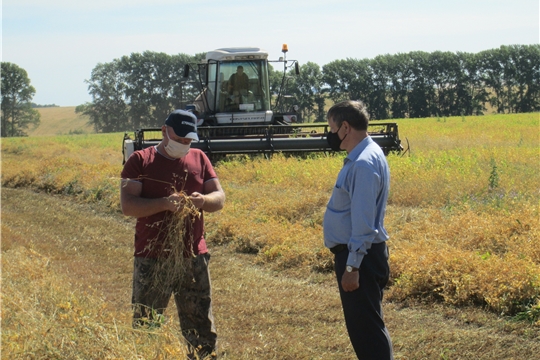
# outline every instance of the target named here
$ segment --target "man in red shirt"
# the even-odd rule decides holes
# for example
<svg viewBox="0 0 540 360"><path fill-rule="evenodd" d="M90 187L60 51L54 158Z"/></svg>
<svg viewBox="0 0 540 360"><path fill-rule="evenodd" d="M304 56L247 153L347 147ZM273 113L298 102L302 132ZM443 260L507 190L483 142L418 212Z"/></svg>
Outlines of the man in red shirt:
<svg viewBox="0 0 540 360"><path fill-rule="evenodd" d="M121 205L124 215L136 217L133 286L132 302L134 310L134 326L156 324L167 306L171 296L174 295L183 334L192 349L198 350L200 358L216 353L217 335L212 314L210 277L208 269L209 254L204 237L204 212L213 212L221 210L224 206L225 196L215 172L207 156L200 150L190 148L191 140L198 140L196 124L197 119L192 113L182 110L175 110L168 117L162 127L163 139L158 145L134 152L124 166L121 176ZM170 252L171 244L166 241L167 222L172 214L183 209L185 199L179 192L185 193L194 206L199 210L200 216L188 215L183 239L186 259L188 265L181 279L164 287L157 283L156 271Z"/></svg>

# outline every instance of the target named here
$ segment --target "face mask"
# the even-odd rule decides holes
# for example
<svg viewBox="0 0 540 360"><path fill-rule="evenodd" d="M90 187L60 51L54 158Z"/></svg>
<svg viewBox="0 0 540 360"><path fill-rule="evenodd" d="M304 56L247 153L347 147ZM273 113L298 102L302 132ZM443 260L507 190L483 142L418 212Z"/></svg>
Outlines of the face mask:
<svg viewBox="0 0 540 360"><path fill-rule="evenodd" d="M170 139L170 138L167 131L166 132L167 136L169 140L167 146L166 144L165 149L168 155L173 158L178 159L183 157L188 153L190 148L190 144L186 145L176 141Z"/></svg>
<svg viewBox="0 0 540 360"><path fill-rule="evenodd" d="M335 133L331 132L328 132L327 137L327 141L330 147L333 151L341 151L340 147L342 142L345 138L347 135L344 136L343 139L340 139L338 133L341 128L342 123Z"/></svg>

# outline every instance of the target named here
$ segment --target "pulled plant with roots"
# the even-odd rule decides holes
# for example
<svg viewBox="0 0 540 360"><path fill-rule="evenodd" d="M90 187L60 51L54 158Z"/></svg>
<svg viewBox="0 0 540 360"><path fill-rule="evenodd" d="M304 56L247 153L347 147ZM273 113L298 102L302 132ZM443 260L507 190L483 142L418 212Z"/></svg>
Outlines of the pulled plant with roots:
<svg viewBox="0 0 540 360"><path fill-rule="evenodd" d="M145 176L140 176L137 180L145 179L147 180L166 183L171 186L171 194L177 194L181 200L175 203L177 210L176 212L167 211L163 220L153 224L151 226L159 229L158 235L153 239L150 240L146 248L148 250L158 250L159 258L153 268L153 274L154 286L158 289L165 290L182 281L184 276L191 265L191 259L195 256L193 252L193 222L202 215L199 210L195 207L187 193L182 189L178 191L176 185L171 183L149 178ZM187 175L187 171L183 178L176 174L172 175L175 179L175 183L186 183Z"/></svg>
<svg viewBox="0 0 540 360"><path fill-rule="evenodd" d="M182 281L184 276L188 271L191 266L191 259L195 256L193 250L193 224L196 219L201 216L200 211L195 207L186 193L183 190L175 193L183 199L176 204L178 212L167 212L164 219L159 225L159 236L149 242L148 248L160 247L160 257L156 263L153 272L154 283L157 288L162 289L168 289L174 285Z"/></svg>

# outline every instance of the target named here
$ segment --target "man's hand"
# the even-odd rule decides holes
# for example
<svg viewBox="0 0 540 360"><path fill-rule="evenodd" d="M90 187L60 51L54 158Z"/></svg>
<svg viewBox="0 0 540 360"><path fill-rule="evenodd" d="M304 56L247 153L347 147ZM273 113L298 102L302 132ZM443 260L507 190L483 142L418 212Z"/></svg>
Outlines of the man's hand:
<svg viewBox="0 0 540 360"><path fill-rule="evenodd" d="M190 199L194 206L198 209L202 209L205 203L205 199L206 200L204 195L197 192L193 192L190 196Z"/></svg>
<svg viewBox="0 0 540 360"><path fill-rule="evenodd" d="M202 193L194 192L190 195L190 199L194 206L198 209L207 212L213 212L221 210L223 208L225 200L225 195L217 178L212 179L204 183Z"/></svg>
<svg viewBox="0 0 540 360"><path fill-rule="evenodd" d="M345 271L342 277L341 284L344 291L349 292L353 291L359 288L360 284L359 283L359 271L357 271L349 272Z"/></svg>
<svg viewBox="0 0 540 360"><path fill-rule="evenodd" d="M180 210L184 207L185 199L185 198L176 193L174 193L167 197L167 210L174 212L176 212Z"/></svg>
<svg viewBox="0 0 540 360"><path fill-rule="evenodd" d="M139 218L151 216L160 212L167 211L175 212L183 208L185 199L180 195L174 194L167 197L151 198L145 198L141 197L142 189L142 183L137 181L131 181L122 179L121 184L120 192L121 204L121 208L124 215Z"/></svg>

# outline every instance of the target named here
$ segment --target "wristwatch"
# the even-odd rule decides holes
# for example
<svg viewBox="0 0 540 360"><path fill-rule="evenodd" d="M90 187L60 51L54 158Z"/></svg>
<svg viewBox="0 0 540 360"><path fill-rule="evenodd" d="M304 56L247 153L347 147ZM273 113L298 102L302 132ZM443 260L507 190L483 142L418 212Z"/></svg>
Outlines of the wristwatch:
<svg viewBox="0 0 540 360"><path fill-rule="evenodd" d="M358 270L358 269L354 267L347 265L346 267L346 271L350 273L351 272L359 271Z"/></svg>

